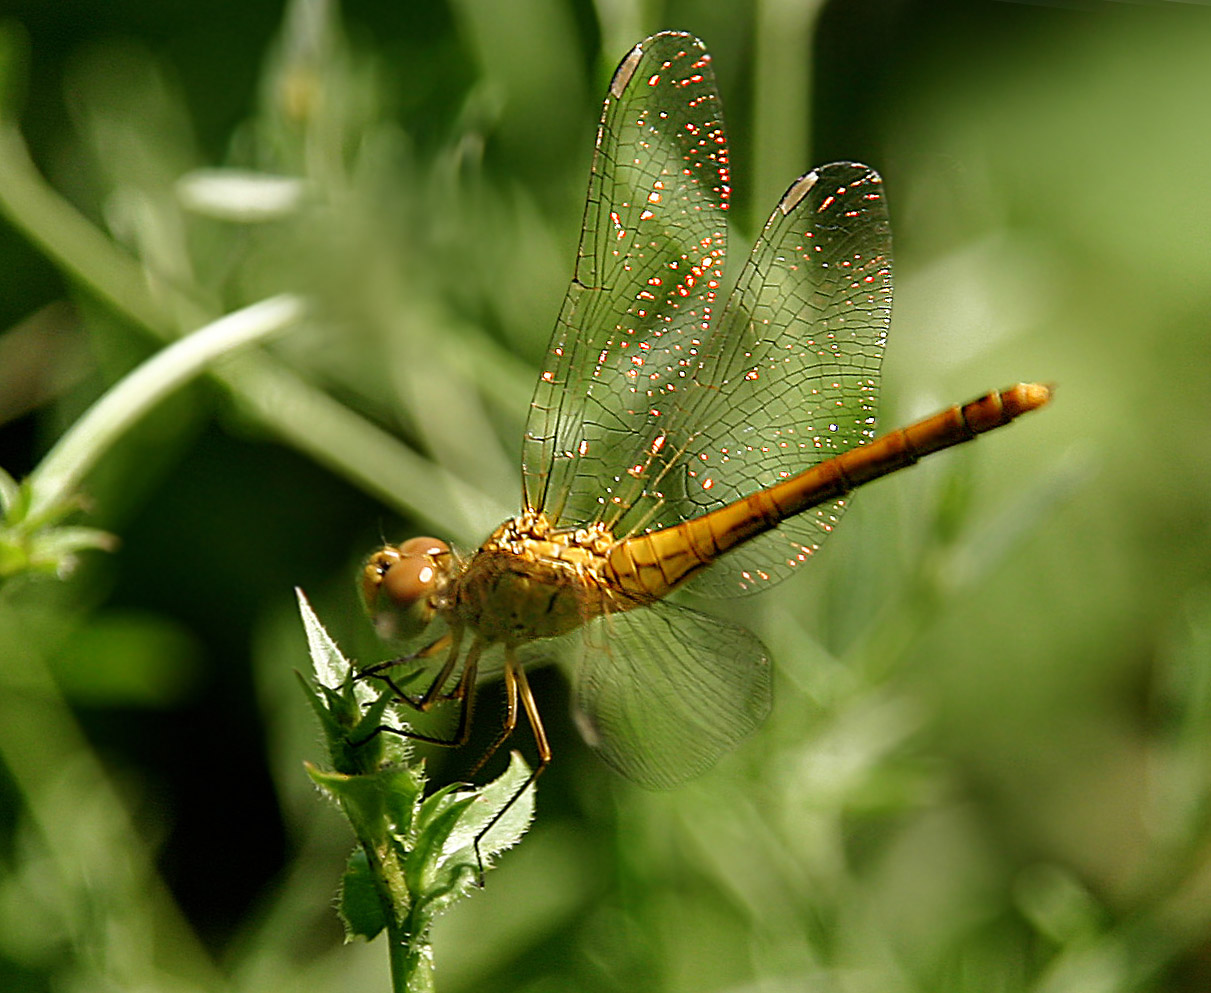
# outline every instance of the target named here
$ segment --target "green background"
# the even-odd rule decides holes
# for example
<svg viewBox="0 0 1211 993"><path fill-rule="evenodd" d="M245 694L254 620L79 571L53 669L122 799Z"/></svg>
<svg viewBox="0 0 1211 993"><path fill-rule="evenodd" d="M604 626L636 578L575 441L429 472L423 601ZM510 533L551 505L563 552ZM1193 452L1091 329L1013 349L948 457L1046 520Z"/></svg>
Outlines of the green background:
<svg viewBox="0 0 1211 993"><path fill-rule="evenodd" d="M767 725L709 775L671 794L648 794L614 777L576 738L558 670L533 676L557 758L541 782L532 834L437 931L438 978L443 990L1197 991L1211 987L1211 354L1211 8L1192 3L839 0L831 4L378 2L315 3L7 0L6 104L50 183L158 279L227 311L285 289L310 295L317 317L270 348L305 380L401 438L425 463L365 462L391 499L290 443L205 380L158 407L88 478L86 520L122 538L114 554L90 553L70 580L11 583L0 592L0 990L387 989L385 950L343 943L331 901L352 839L301 769L319 757L315 728L291 671L308 667L291 588L301 585L349 654L381 658L353 592L360 559L382 539L436 531L470 547L518 501L517 451L532 380L571 271L596 120L613 65L643 35L670 26L698 33L711 50L731 133L737 257L790 180L814 163L855 158L884 174L896 240L896 304L883 381L883 427L1021 379L1057 383L1055 403L1016 426L865 490L806 576L728 609L760 633L776 658L775 711ZM155 350L156 342L0 221L0 465L20 477L103 389ZM182 209L176 181L191 169L227 165L307 178L309 195L295 214L260 225L218 220ZM485 687L478 712L485 741L500 707L499 686ZM465 773L465 759L433 755L436 777Z"/></svg>

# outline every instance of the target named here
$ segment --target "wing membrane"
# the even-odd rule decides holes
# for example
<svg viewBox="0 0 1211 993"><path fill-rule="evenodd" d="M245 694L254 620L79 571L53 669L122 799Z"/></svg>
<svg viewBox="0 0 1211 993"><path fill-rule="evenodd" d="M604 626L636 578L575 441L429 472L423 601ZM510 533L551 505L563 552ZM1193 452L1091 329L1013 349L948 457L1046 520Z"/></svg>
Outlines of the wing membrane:
<svg viewBox="0 0 1211 993"><path fill-rule="evenodd" d="M709 58L700 42L685 33L662 33L635 47L614 75L599 128L575 274L553 333L522 443L525 507L544 512L557 528L603 523L618 537L675 525L787 478L873 437L879 369L891 313L891 232L879 175L863 165L835 162L796 180L774 210L722 311L717 300L724 253L729 184L725 135ZM758 638L738 626L670 603L657 603L592 619L585 626L575 692L585 738L616 771L647 787L669 787L702 772L760 723L770 708L769 660ZM811 556L844 509L835 500L737 548L695 582L706 592L739 593L774 582Z"/></svg>
<svg viewBox="0 0 1211 993"><path fill-rule="evenodd" d="M874 438L879 370L890 320L892 286L890 228L879 175L865 166L834 162L796 181L775 208L713 330L700 343L698 368L676 390L649 397L660 435L639 437L617 472L630 485L615 489L613 502L599 507L598 518L610 525L616 537L671 526L742 498ZM730 553L694 581L696 592L735 595L770 585L810 558L843 513L844 500L835 500L787 522Z"/></svg>
<svg viewBox="0 0 1211 993"><path fill-rule="evenodd" d="M874 438L879 374L891 313L892 289L890 225L879 175L865 166L837 162L809 174L792 185L771 216L728 303L715 338L721 351L708 360L701 377L722 398L703 412L691 456L675 469L667 509L658 510L646 526L686 519L722 506ZM809 559L838 521L846 502L838 499L789 520L732 552L694 582L695 592L737 594L767 586Z"/></svg>
<svg viewBox="0 0 1211 993"><path fill-rule="evenodd" d="M661 412L651 398L673 393L692 378L698 366L698 340L712 318L725 249L726 211L729 196L727 154L717 92L709 57L700 41L687 34L666 32L643 41L622 62L610 86L598 132L575 275L559 317L532 404L523 445L523 482L526 507L543 510L559 526L581 525L599 517L604 506L616 501L632 502L642 491L642 479L626 471L660 433Z"/></svg>
<svg viewBox="0 0 1211 993"><path fill-rule="evenodd" d="M543 511L558 528L605 523L617 538L674 525L781 481L874 436L879 367L890 320L892 286L890 228L879 175L863 165L835 162L797 180L774 209L722 313L717 305L729 188L724 128L708 57L700 42L685 34L664 32L636 46L614 74L599 130L575 276L556 326L532 405L523 446L525 506ZM807 560L835 525L845 506L839 499L807 513L734 551L694 581L699 592L735 594L770 585Z"/></svg>
<svg viewBox="0 0 1211 993"><path fill-rule="evenodd" d="M584 737L609 765L628 778L648 788L669 788L705 771L764 720L771 706L770 665L765 649L754 635L734 624L663 601L641 609L601 617L587 626L583 654L577 669L577 715Z"/></svg>

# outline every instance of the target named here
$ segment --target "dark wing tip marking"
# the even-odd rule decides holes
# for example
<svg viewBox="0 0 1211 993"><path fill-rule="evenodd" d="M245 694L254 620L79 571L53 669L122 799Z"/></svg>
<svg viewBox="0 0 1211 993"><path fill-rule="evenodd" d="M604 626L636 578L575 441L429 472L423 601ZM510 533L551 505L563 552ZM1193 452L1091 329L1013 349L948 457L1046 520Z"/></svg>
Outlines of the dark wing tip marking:
<svg viewBox="0 0 1211 993"><path fill-rule="evenodd" d="M609 88L610 95L615 99L620 99L631 80L647 48L664 39L683 39L687 41L687 47L695 47L705 53L705 44L689 32L669 30L652 35L633 47L616 69Z"/></svg>
<svg viewBox="0 0 1211 993"><path fill-rule="evenodd" d="M610 85L610 94L616 99L620 98L628 85L644 53L643 48L647 41L636 44L619 65L615 72Z"/></svg>
<svg viewBox="0 0 1211 993"><path fill-rule="evenodd" d="M873 182L880 183L881 179L875 170L861 163L845 161L833 163L819 167L800 177L792 183L778 204L776 210L785 216L790 214L804 199L824 174L843 170L850 173L863 173L869 176Z"/></svg>
<svg viewBox="0 0 1211 993"><path fill-rule="evenodd" d="M789 215L807 195L816 183L819 177L817 171L813 170L797 179L788 189L779 202L777 208L783 215Z"/></svg>

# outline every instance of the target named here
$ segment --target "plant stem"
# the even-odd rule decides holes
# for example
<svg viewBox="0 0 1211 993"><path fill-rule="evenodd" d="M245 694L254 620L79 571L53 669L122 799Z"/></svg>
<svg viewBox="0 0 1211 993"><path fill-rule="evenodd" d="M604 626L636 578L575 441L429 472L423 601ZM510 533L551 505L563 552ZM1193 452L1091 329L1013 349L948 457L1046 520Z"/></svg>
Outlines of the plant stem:
<svg viewBox="0 0 1211 993"><path fill-rule="evenodd" d="M359 840L371 870L387 922L387 937L393 993L434 993L436 987L432 945L415 925L410 914L400 917L399 911L414 904L405 879L388 865L390 859L383 854L390 851L390 842L384 838L379 844L372 838L362 835ZM346 810L346 814L356 829L359 819Z"/></svg>
<svg viewBox="0 0 1211 993"><path fill-rule="evenodd" d="M419 941L401 925L388 925L389 956L393 993L435 993L436 988L434 962L431 944L427 941Z"/></svg>
<svg viewBox="0 0 1211 993"><path fill-rule="evenodd" d="M20 132L12 121L0 121L0 212L48 256L91 288L113 308L153 331L162 339L174 336L169 310L150 293L145 272L137 261L115 247L112 241L46 183L31 160ZM210 318L198 304L191 304L198 312L192 326L204 325Z"/></svg>
<svg viewBox="0 0 1211 993"><path fill-rule="evenodd" d="M791 178L802 174L813 161L810 148L811 46L823 0L764 0L756 6L753 105L754 163L753 202L756 213L750 220L750 227L759 231L765 220L763 205L777 200Z"/></svg>

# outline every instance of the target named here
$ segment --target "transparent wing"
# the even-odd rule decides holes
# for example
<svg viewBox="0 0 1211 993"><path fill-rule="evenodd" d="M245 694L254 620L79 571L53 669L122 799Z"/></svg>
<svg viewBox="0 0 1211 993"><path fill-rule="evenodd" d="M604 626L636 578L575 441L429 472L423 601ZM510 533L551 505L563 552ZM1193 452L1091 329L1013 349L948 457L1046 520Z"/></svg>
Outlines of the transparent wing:
<svg viewBox="0 0 1211 993"><path fill-rule="evenodd" d="M695 438L689 456L667 473L668 507L656 507L641 524L648 528L696 516L769 486L874 438L880 368L891 316L892 286L890 225L879 174L860 164L834 163L807 175L792 185L771 216L726 307L715 337L720 352L708 357L701 380L720 398L698 413ZM733 595L769 586L806 562L836 525L846 502L837 499L791 519L735 550L694 580L694 592Z"/></svg>
<svg viewBox="0 0 1211 993"><path fill-rule="evenodd" d="M710 58L701 42L686 33L665 32L645 40L626 56L613 77L598 132L575 274L555 328L533 400L523 443L523 488L526 508L543 510L556 526L582 525L600 517L604 507L617 500L632 501L642 489L641 481L628 473L659 434L662 402L652 401L678 392L697 370L700 341L712 318L724 255L729 182L726 143Z"/></svg>
<svg viewBox="0 0 1211 993"><path fill-rule="evenodd" d="M892 288L890 228L880 177L866 166L835 162L806 175L791 186L771 215L713 332L704 341L692 380L647 398L655 415L649 433L637 440L642 449L620 471L627 485L601 515L616 537L672 526L745 497L874 437L879 370L890 320ZM693 582L697 592L733 595L770 585L807 560L835 525L844 505L838 499L795 518L728 554Z"/></svg>
<svg viewBox="0 0 1211 993"><path fill-rule="evenodd" d="M770 666L766 651L757 638L745 629L705 614L663 601L650 606L598 618L586 627L583 654L576 671L577 720L588 743L614 770L648 788L668 788L705 771L763 721L771 707Z"/></svg>
<svg viewBox="0 0 1211 993"><path fill-rule="evenodd" d="M618 537L674 525L767 487L873 437L879 368L890 319L892 285L890 228L879 175L861 164L834 163L797 179L774 210L721 314L716 299L723 254L729 176L723 125L708 56L700 42L683 33L656 34L630 52L613 77L598 135L576 273L556 327L533 402L522 451L525 506L543 511L558 528L602 522ZM806 561L836 524L845 504L838 499L820 507L735 550L694 582L698 592L735 594L767 586Z"/></svg>

